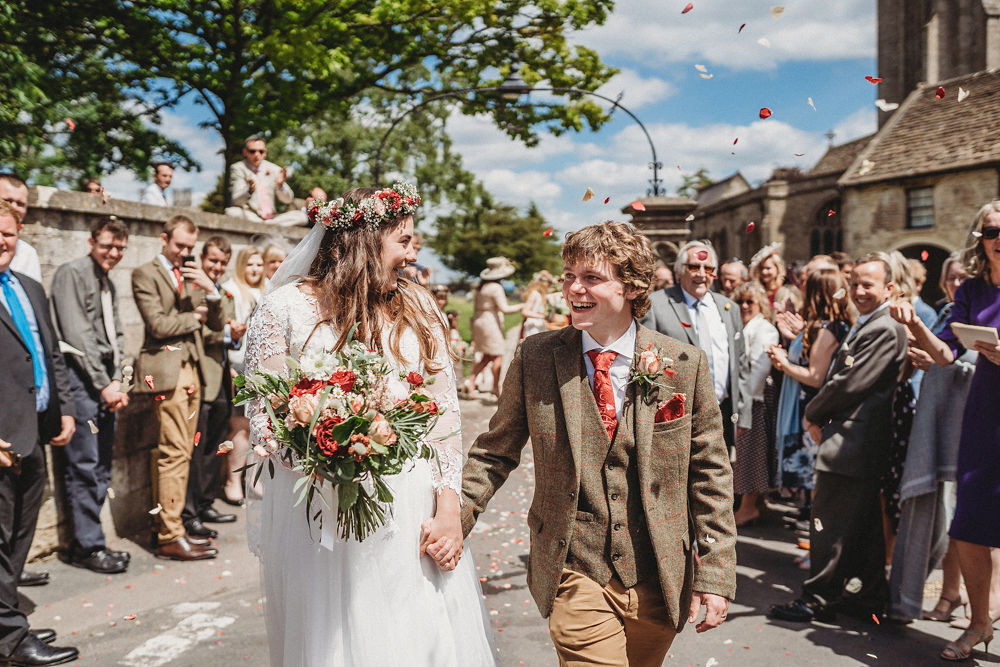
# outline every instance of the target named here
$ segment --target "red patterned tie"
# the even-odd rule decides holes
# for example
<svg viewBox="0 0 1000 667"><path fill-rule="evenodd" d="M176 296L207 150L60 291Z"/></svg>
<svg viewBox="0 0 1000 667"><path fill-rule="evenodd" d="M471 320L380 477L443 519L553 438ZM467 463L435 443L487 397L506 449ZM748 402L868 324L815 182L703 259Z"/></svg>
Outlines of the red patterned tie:
<svg viewBox="0 0 1000 667"><path fill-rule="evenodd" d="M619 353L612 351L599 352L596 348L586 352L594 365L593 390L602 421L606 428L609 438L613 440L615 430L617 426L617 420L614 392L608 371Z"/></svg>
<svg viewBox="0 0 1000 667"><path fill-rule="evenodd" d="M177 285L178 293L183 295L183 279L181 271L178 267L174 266L172 269Z"/></svg>

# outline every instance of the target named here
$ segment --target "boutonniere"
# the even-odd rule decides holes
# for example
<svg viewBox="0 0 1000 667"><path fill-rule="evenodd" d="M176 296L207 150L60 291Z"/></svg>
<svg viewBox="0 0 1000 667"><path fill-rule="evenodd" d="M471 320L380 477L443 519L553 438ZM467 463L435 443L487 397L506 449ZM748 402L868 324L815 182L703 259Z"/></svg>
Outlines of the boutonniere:
<svg viewBox="0 0 1000 667"><path fill-rule="evenodd" d="M233 299L233 296L231 292L227 290L224 290L224 293L227 298L232 299Z"/></svg>
<svg viewBox="0 0 1000 667"><path fill-rule="evenodd" d="M674 361L657 348L651 343L644 348L630 372L628 384L636 384L637 388L642 391L644 399L648 403L651 399L657 387L667 388L661 381L664 376L671 378L677 373L673 368Z"/></svg>

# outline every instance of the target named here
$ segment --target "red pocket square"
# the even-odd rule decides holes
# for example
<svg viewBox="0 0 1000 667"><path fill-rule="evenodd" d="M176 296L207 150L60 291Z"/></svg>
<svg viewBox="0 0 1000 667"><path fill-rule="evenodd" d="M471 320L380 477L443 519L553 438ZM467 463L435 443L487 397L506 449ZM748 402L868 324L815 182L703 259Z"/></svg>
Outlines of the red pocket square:
<svg viewBox="0 0 1000 667"><path fill-rule="evenodd" d="M685 395L680 393L675 393L671 399L660 403L654 419L654 423L660 423L679 419L685 415Z"/></svg>

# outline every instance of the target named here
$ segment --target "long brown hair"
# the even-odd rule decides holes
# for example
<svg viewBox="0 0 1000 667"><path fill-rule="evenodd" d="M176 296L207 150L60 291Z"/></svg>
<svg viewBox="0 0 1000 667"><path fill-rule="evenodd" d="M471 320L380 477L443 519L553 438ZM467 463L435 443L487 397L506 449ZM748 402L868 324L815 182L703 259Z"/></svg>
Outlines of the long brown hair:
<svg viewBox="0 0 1000 667"><path fill-rule="evenodd" d="M380 333L386 317L391 323L389 350L395 356L401 359L400 338L406 328L412 329L418 338L421 361L427 373L433 374L443 370L433 361L439 350L432 327L440 327L443 340L447 340L447 327L441 319L431 295L423 287L399 277L396 292L389 292L389 277L382 274L381 252L385 237L403 224L407 216L384 220L376 230L365 226L344 230L328 230L325 234L305 280L317 300L321 318L341 332L336 344L338 351L348 343L352 327L357 324L353 337L384 354ZM342 195L344 200L357 203L377 192L376 188L353 188Z"/></svg>
<svg viewBox="0 0 1000 667"><path fill-rule="evenodd" d="M972 235L977 232L981 232L986 219L991 214L1000 212L1000 200L993 200L980 208L975 217L970 233L969 242L963 253L966 271L973 277L982 277L988 284L992 284L991 271L983 239Z"/></svg>
<svg viewBox="0 0 1000 667"><path fill-rule="evenodd" d="M806 323L803 339L802 358L807 360L810 347L817 337L824 323L831 321L843 321L849 324L854 323L847 294L848 290L842 274L837 268L825 267L811 272L806 281L804 298L803 317ZM840 290L843 290L839 298L835 298Z"/></svg>

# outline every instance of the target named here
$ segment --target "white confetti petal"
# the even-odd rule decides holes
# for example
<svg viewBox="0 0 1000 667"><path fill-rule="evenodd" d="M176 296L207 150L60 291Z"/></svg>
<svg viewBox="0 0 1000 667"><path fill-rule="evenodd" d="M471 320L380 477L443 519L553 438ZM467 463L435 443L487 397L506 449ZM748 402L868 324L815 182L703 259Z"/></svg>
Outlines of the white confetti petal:
<svg viewBox="0 0 1000 667"><path fill-rule="evenodd" d="M709 74L699 73L699 77L703 79L711 79L715 76L713 74Z"/></svg>
<svg viewBox="0 0 1000 667"><path fill-rule="evenodd" d="M784 12L785 8L782 6L773 6L770 10L770 14L772 18L776 19Z"/></svg>
<svg viewBox="0 0 1000 667"><path fill-rule="evenodd" d="M770 48L771 47L771 43L770 42L766 37L763 37L759 39L758 38L757 43L766 48Z"/></svg>
<svg viewBox="0 0 1000 667"><path fill-rule="evenodd" d="M590 188L588 187L582 199L584 202L588 201L595 196L595 192Z"/></svg>
<svg viewBox="0 0 1000 667"><path fill-rule="evenodd" d="M899 107L899 103L890 103L883 99L879 99L874 103L881 111L886 112L893 111Z"/></svg>
<svg viewBox="0 0 1000 667"><path fill-rule="evenodd" d="M875 162L865 159L867 160L863 160L861 167L858 172L859 175L865 175L871 172L875 165Z"/></svg>
<svg viewBox="0 0 1000 667"><path fill-rule="evenodd" d="M836 301L837 300L844 298L846 295L846 291L844 287L840 288L834 293L833 297Z"/></svg>
<svg viewBox="0 0 1000 667"><path fill-rule="evenodd" d="M819 517L814 517L813 521L815 530L818 532L822 532L823 528L823 525Z"/></svg>
<svg viewBox="0 0 1000 667"><path fill-rule="evenodd" d="M151 515L156 515L160 513L163 509L161 504L158 503L157 506L147 512Z"/></svg>
<svg viewBox="0 0 1000 667"><path fill-rule="evenodd" d="M961 102L969 96L969 91L959 86L958 96L957 97L958 102Z"/></svg>
<svg viewBox="0 0 1000 667"><path fill-rule="evenodd" d="M812 98L808 96L807 101L808 105L814 109L814 111L817 110L814 102Z"/></svg>
<svg viewBox="0 0 1000 667"><path fill-rule="evenodd" d="M717 660L714 657L710 657L705 664L705 667L714 667L719 664Z"/></svg>
<svg viewBox="0 0 1000 667"><path fill-rule="evenodd" d="M112 487L108 487L107 492L108 497L112 499L112 500L115 499L116 495L114 490Z"/></svg>
<svg viewBox="0 0 1000 667"><path fill-rule="evenodd" d="M739 420L739 415L735 413L731 415L731 421L733 424L737 424Z"/></svg>
<svg viewBox="0 0 1000 667"><path fill-rule="evenodd" d="M695 215L693 214L691 214L685 218L685 222L690 222L694 220L695 219Z"/></svg>
<svg viewBox="0 0 1000 667"><path fill-rule="evenodd" d="M708 71L706 67L701 64L697 64L693 67L700 72L706 72Z"/></svg>
<svg viewBox="0 0 1000 667"><path fill-rule="evenodd" d="M853 356L848 355L845 359L845 366L849 368L853 366L854 362L855 361Z"/></svg>
<svg viewBox="0 0 1000 667"><path fill-rule="evenodd" d="M716 542L715 538L711 536L704 536L704 541L709 544L712 544Z"/></svg>
<svg viewBox="0 0 1000 667"><path fill-rule="evenodd" d="M863 585L861 580L857 577L853 577L845 584L845 589L848 593L852 594L856 594L860 592Z"/></svg>
<svg viewBox="0 0 1000 667"><path fill-rule="evenodd" d="M88 422L87 423L92 434L97 434L99 433L99 429L93 420L88 420Z"/></svg>

